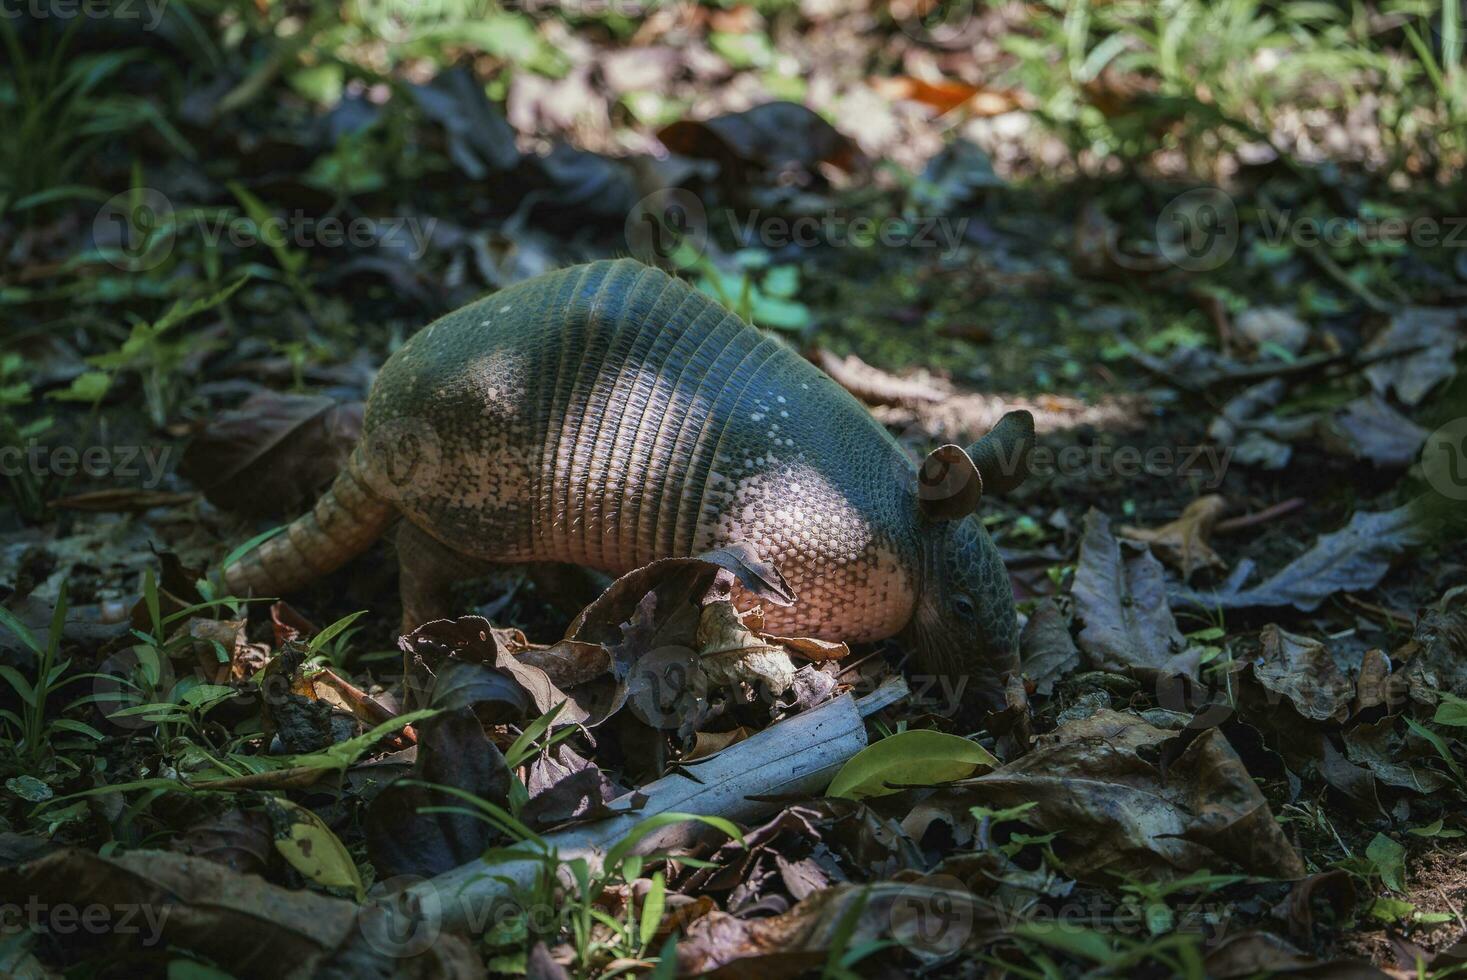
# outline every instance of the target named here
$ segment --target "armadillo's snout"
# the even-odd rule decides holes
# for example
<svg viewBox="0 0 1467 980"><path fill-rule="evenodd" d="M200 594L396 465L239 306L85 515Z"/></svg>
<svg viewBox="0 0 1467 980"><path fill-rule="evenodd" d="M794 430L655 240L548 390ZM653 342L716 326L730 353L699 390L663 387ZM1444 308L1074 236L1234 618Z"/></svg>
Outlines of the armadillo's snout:
<svg viewBox="0 0 1467 980"><path fill-rule="evenodd" d="M1019 671L1017 618L1010 582L998 551L976 517L953 523L932 541L919 600L908 638L913 653L911 679L914 692L942 713L972 717L1005 708L1005 682Z"/></svg>
<svg viewBox="0 0 1467 980"><path fill-rule="evenodd" d="M1035 442L1034 420L1027 410L1007 412L981 440L966 448L949 443L932 451L916 470L922 556L921 591L910 630L917 676L914 688L936 693L937 708L966 718L981 718L983 711L1005 708L1005 684L1020 671L1016 612L1010 583L998 550L974 512L985 493L1006 493L1020 486L1029 473L1029 457Z"/></svg>

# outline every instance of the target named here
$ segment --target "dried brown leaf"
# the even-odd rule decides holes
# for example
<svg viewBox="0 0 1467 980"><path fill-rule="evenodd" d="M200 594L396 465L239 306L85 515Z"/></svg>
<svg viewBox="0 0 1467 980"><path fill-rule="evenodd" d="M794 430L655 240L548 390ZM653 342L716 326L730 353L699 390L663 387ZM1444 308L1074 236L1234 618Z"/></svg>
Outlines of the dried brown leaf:
<svg viewBox="0 0 1467 980"><path fill-rule="evenodd" d="M1201 497L1191 502L1175 520L1154 529L1123 525L1119 530L1120 536L1149 543L1156 554L1169 564L1179 569L1185 582L1199 568L1226 569L1226 562L1212 549L1208 540L1216 523L1228 506L1225 498L1215 494Z"/></svg>
<svg viewBox="0 0 1467 980"><path fill-rule="evenodd" d="M1142 546L1120 542L1111 534L1108 517L1093 508L1086 516L1073 590L1076 612L1085 625L1077 641L1096 669L1131 673L1142 678L1178 675L1196 677L1197 653L1189 650L1168 605L1163 571L1159 562Z"/></svg>
<svg viewBox="0 0 1467 980"><path fill-rule="evenodd" d="M997 808L1036 803L1023 820L1044 830L1062 831L1053 844L1068 875L1101 883L1118 874L1164 881L1206 868L1234 867L1248 873L1292 877L1304 874L1304 865L1274 819L1265 798L1221 731L1209 729L1179 737L1174 732L1157 728L1132 715L1103 710L1038 738L1038 747L998 770L962 783L983 805ZM1162 756L1175 755L1163 772Z"/></svg>

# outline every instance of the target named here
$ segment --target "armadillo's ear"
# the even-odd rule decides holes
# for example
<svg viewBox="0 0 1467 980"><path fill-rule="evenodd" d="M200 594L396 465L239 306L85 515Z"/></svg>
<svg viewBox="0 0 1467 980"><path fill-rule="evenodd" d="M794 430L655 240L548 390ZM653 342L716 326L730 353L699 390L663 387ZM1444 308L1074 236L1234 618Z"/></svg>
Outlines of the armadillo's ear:
<svg viewBox="0 0 1467 980"><path fill-rule="evenodd" d="M967 451L982 478L984 488L988 493L1003 494L1017 488L1029 476L1029 455L1035 444L1035 428L1032 414L1027 409L1007 412L988 433L970 447Z"/></svg>
<svg viewBox="0 0 1467 980"><path fill-rule="evenodd" d="M918 471L918 502L923 515L934 520L956 520L967 516L977 508L983 492L983 481L971 458L961 446L949 444L933 450L922 463Z"/></svg>

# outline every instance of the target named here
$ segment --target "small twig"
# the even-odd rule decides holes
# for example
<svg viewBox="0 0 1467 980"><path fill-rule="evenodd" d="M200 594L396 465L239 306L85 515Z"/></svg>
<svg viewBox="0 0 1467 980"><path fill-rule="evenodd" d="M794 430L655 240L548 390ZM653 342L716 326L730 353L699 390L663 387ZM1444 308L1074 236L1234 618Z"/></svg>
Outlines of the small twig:
<svg viewBox="0 0 1467 980"><path fill-rule="evenodd" d="M1342 593L1342 598L1351 604L1407 627L1414 626L1415 618L1409 614L1378 605L1362 599L1350 593Z"/></svg>
<svg viewBox="0 0 1467 980"><path fill-rule="evenodd" d="M1287 362L1268 362L1202 372L1190 379L1180 376L1162 360L1146 353L1133 345L1126 352L1127 356L1141 367L1161 380L1184 392L1199 395L1219 386L1243 383L1252 384L1276 378L1293 378L1345 365L1344 374L1356 372L1379 362L1416 354L1427 349L1429 345L1419 345L1376 352L1360 356L1344 352L1315 355Z"/></svg>
<svg viewBox="0 0 1467 980"><path fill-rule="evenodd" d="M1217 296L1198 290L1193 293L1203 311L1211 321L1218 336L1220 350L1226 356L1230 356L1233 348L1234 331L1225 306Z"/></svg>
<svg viewBox="0 0 1467 980"><path fill-rule="evenodd" d="M873 658L880 655L880 650L868 654L848 664L844 665L836 675L838 677L864 664Z"/></svg>
<svg viewBox="0 0 1467 980"><path fill-rule="evenodd" d="M1218 534L1229 533L1271 521L1301 508L1307 503L1304 497L1294 497L1253 513L1223 520L1214 525L1214 533Z"/></svg>
<svg viewBox="0 0 1467 980"><path fill-rule="evenodd" d="M1345 270L1319 248L1304 249L1309 257L1327 274L1348 291L1354 294L1364 303L1376 312L1389 312L1392 306L1378 297L1364 285L1351 278Z"/></svg>

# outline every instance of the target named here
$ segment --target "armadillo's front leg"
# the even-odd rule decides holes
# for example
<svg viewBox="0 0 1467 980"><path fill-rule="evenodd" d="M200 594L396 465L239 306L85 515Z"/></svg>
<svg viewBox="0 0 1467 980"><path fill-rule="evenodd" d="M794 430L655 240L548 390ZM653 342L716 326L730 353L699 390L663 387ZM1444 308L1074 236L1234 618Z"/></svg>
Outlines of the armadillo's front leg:
<svg viewBox="0 0 1467 980"><path fill-rule="evenodd" d="M423 531L409 521L405 520L400 523L397 534L397 547L400 571L400 591L403 614L402 629L404 635L427 621L451 617L455 612L452 600L452 588L456 583L483 575L492 567L492 563L469 557L451 549Z"/></svg>

